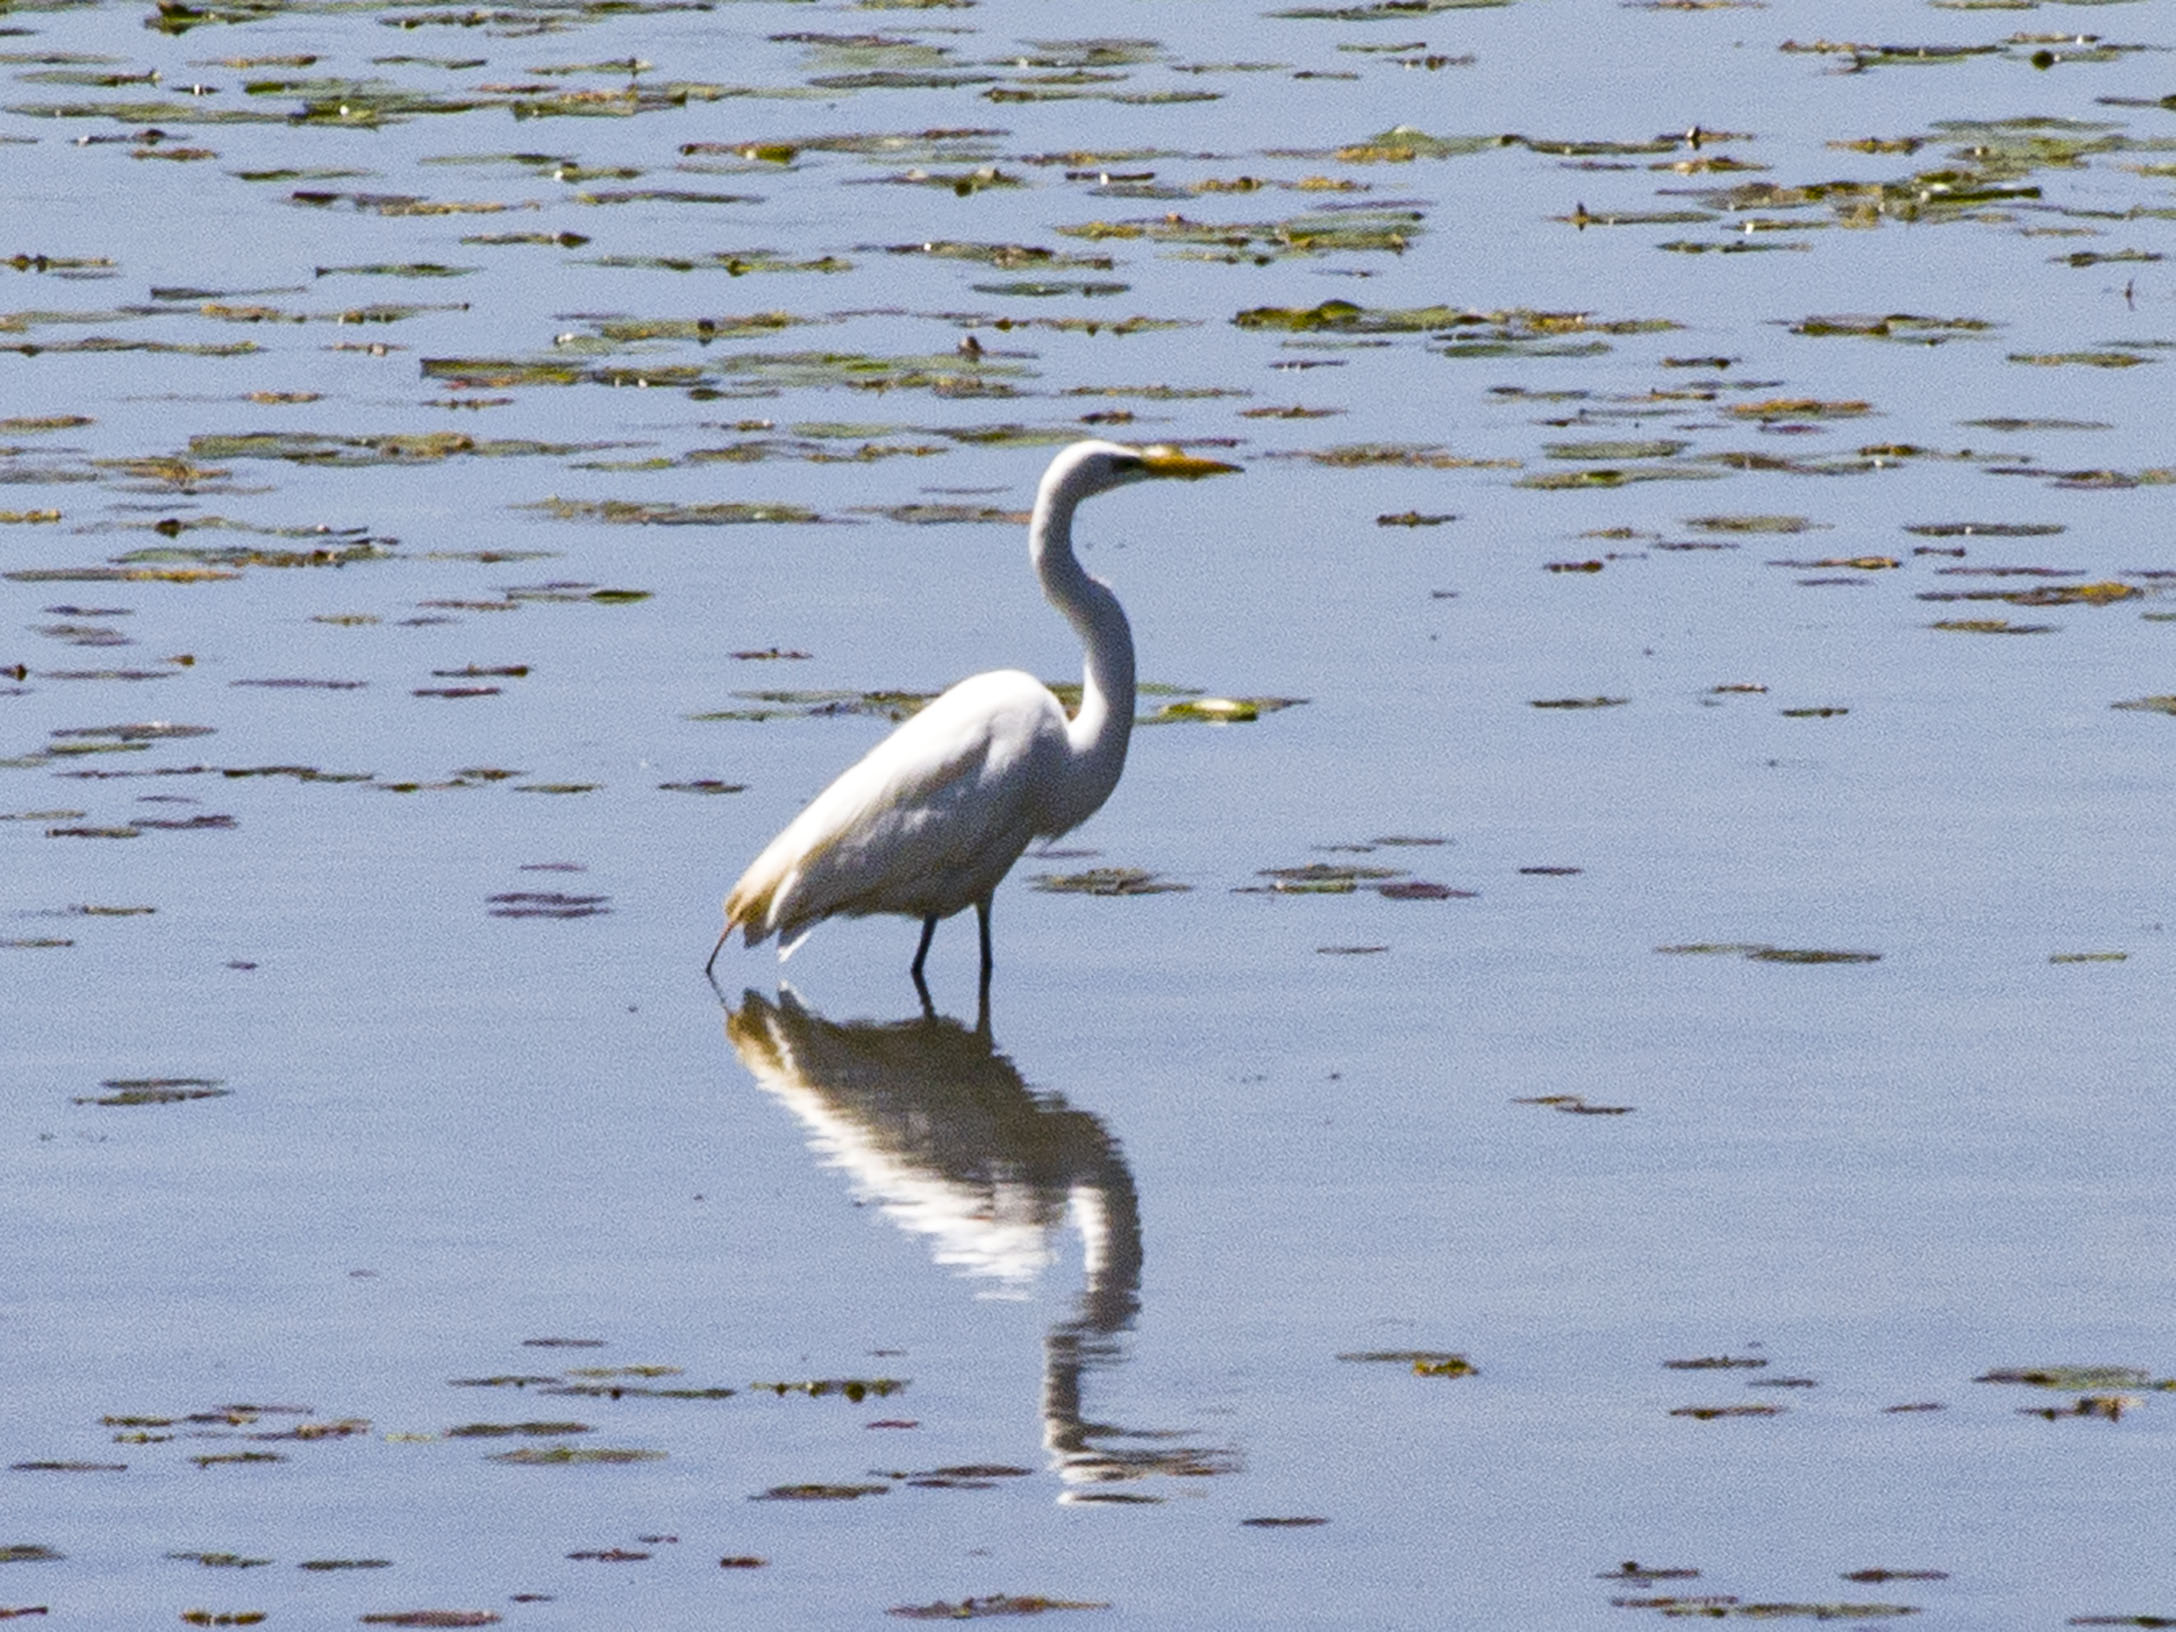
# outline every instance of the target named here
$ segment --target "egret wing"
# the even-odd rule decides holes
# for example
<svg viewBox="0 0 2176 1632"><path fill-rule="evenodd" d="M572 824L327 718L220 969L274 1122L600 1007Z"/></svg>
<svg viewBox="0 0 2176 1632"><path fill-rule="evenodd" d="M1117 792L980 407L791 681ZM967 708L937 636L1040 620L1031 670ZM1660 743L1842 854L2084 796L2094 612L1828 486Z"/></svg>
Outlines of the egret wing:
<svg viewBox="0 0 2176 1632"><path fill-rule="evenodd" d="M751 945L775 932L785 938L825 917L883 912L945 916L988 894L1033 836L1039 812L1038 786L1047 782L1066 748L1064 711L1041 683L1018 671L1000 671L963 680L906 722L817 796L758 857L727 899L726 916Z"/></svg>

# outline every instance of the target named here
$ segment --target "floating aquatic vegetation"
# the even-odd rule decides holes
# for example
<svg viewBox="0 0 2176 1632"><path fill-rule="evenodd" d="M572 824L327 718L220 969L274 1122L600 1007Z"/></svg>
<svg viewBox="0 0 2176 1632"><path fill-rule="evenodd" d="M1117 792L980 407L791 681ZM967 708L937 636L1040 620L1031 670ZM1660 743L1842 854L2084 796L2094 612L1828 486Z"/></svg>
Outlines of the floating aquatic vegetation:
<svg viewBox="0 0 2176 1632"><path fill-rule="evenodd" d="M576 1383L553 1383L540 1389L543 1394L555 1396L619 1400L632 1398L712 1401L732 1398L738 1390L722 1386L676 1386L662 1387L618 1381Z"/></svg>
<svg viewBox="0 0 2176 1632"><path fill-rule="evenodd" d="M501 1618L495 1611L479 1610L420 1609L414 1610L367 1613L359 1617L361 1623L406 1628L473 1628L499 1624Z"/></svg>
<svg viewBox="0 0 2176 1632"><path fill-rule="evenodd" d="M163 1555L170 1560L193 1562L206 1567L247 1569L268 1566L274 1562L268 1558L255 1558L224 1551L172 1551Z"/></svg>
<svg viewBox="0 0 2176 1632"><path fill-rule="evenodd" d="M1667 1359L1662 1362L1664 1369L1694 1371L1766 1368L1770 1361L1761 1357L1720 1355L1680 1359Z"/></svg>
<svg viewBox="0 0 2176 1632"><path fill-rule="evenodd" d="M970 1597L957 1602L939 1602L923 1605L898 1605L887 1610L888 1615L909 1620L962 1620L993 1617L1014 1617L1040 1614L1053 1611L1107 1609L1111 1607L1108 1602L1060 1599L1031 1595L1026 1596L1000 1593L981 1597Z"/></svg>
<svg viewBox="0 0 2176 1632"><path fill-rule="evenodd" d="M1308 699L1269 697L1232 698L1196 696L1161 705L1141 723L1166 723L1186 721L1220 724L1253 722L1265 714L1304 704Z"/></svg>
<svg viewBox="0 0 2176 1632"><path fill-rule="evenodd" d="M338 435L302 432L207 433L191 436L191 454L202 458L283 460L291 463L347 468L435 463L458 457L556 457L633 445L624 442L548 443L517 439L486 439L459 432L429 431L370 435Z"/></svg>
<svg viewBox="0 0 2176 1632"><path fill-rule="evenodd" d="M1840 1620L1867 1621L1894 1618L1922 1612L1917 1606L1883 1603L1827 1602L1743 1602L1731 1595L1712 1595L1689 1598L1665 1597L1647 1600L1612 1600L1621 1607L1657 1609L1666 1617L1781 1619Z"/></svg>
<svg viewBox="0 0 2176 1632"><path fill-rule="evenodd" d="M2146 592L2139 587L2119 582L2103 581L2080 584L2045 584L2026 589L1955 591L1939 590L1918 592L1917 598L1930 601L1999 601L2022 606L2072 605L2076 604L2107 605L2142 597Z"/></svg>
<svg viewBox="0 0 2176 1632"><path fill-rule="evenodd" d="M803 1483L774 1486L748 1499L762 1501L851 1501L867 1496L890 1493L890 1484L853 1484Z"/></svg>
<svg viewBox="0 0 2176 1632"><path fill-rule="evenodd" d="M1902 341L1925 346L1938 345L1958 336L1985 333L1999 326L1989 320L1970 318L1943 318L1894 313L1875 316L1842 315L1832 316L1810 316L1787 324L1791 333L1809 337L1848 337Z"/></svg>
<svg viewBox="0 0 2176 1632"><path fill-rule="evenodd" d="M1029 513L998 506L923 502L884 507L874 506L853 506L856 513L878 515L905 525L989 524L1024 525L1029 518Z"/></svg>
<svg viewBox="0 0 2176 1632"><path fill-rule="evenodd" d="M1987 634L2021 635L2053 632L2057 626L2050 624L2015 623L2006 619L1951 619L1933 621L1928 627L1938 631Z"/></svg>
<svg viewBox="0 0 2176 1632"><path fill-rule="evenodd" d="M1736 535L1743 534L1797 534L1825 526L1803 516L1763 514L1745 515L1720 515L1686 518L1683 524L1698 531Z"/></svg>
<svg viewBox="0 0 2176 1632"><path fill-rule="evenodd" d="M1874 411L1868 402L1853 400L1827 401L1811 398L1773 398L1760 401L1725 405L1724 412L1740 419L1756 419L1766 422L1781 420L1828 419L1862 417Z"/></svg>
<svg viewBox="0 0 2176 1632"><path fill-rule="evenodd" d="M1598 1573L1595 1579L1628 1581L1644 1584L1665 1580L1696 1579L1701 1573L1697 1568L1641 1566L1637 1561L1626 1561L1613 1570Z"/></svg>
<svg viewBox="0 0 2176 1632"><path fill-rule="evenodd" d="M2176 715L2176 695L2151 695L2110 704L2112 708L2125 710L2155 712Z"/></svg>
<svg viewBox="0 0 2176 1632"><path fill-rule="evenodd" d="M489 1456L487 1460L497 1463L523 1466L625 1465L665 1459L667 1453L657 1450L608 1447L578 1447L561 1445L548 1447L522 1447Z"/></svg>
<svg viewBox="0 0 2176 1632"><path fill-rule="evenodd" d="M831 519L797 505L740 501L680 504L611 500L573 500L554 497L517 506L563 520L591 520L617 525L708 526L758 524L820 524Z"/></svg>
<svg viewBox="0 0 2176 1632"><path fill-rule="evenodd" d="M1764 1403L1740 1403L1738 1404L1709 1406L1695 1405L1673 1408L1668 1414L1674 1417L1684 1417L1702 1421L1746 1417L1768 1417L1784 1414L1786 1407Z"/></svg>
<svg viewBox="0 0 2176 1632"><path fill-rule="evenodd" d="M1590 697L1577 697L1531 700L1530 706L1542 709L1568 710L1583 709L1597 709L1623 706L1629 703L1629 698L1597 695Z"/></svg>
<svg viewBox="0 0 2176 1632"><path fill-rule="evenodd" d="M1625 1105L1596 1104L1588 1101L1582 1096L1569 1093L1514 1098L1513 1103L1541 1106L1569 1114L1610 1116L1630 1114L1636 1107Z"/></svg>
<svg viewBox="0 0 2176 1632"><path fill-rule="evenodd" d="M1735 955L1762 962L1802 964L1869 963L1880 961L1882 953L1862 951L1779 948L1765 943L1688 943L1658 946L1654 949L1659 953L1685 955Z"/></svg>
<svg viewBox="0 0 2176 1632"><path fill-rule="evenodd" d="M883 1398L903 1391L909 1385L906 1379L870 1378L826 1379L754 1382L749 1385L751 1391L767 1391L782 1398L789 1394L799 1394L811 1398L821 1398L835 1395L857 1404L873 1396Z"/></svg>
<svg viewBox="0 0 2176 1632"><path fill-rule="evenodd" d="M1365 443L1340 445L1322 449L1279 450L1268 457L1284 459L1304 459L1318 465L1344 469L1387 467L1437 470L1516 467L1517 461L1480 459L1462 456L1436 445Z"/></svg>
<svg viewBox="0 0 2176 1632"><path fill-rule="evenodd" d="M1906 525L1904 531L1920 536L1944 538L1959 537L1980 537L2003 538L2054 536L2066 531L2066 523L2008 523L1956 522Z"/></svg>
<svg viewBox="0 0 2176 1632"><path fill-rule="evenodd" d="M2104 1365L2057 1365L2051 1366L1994 1368L1974 1378L1975 1382L2022 1385L2072 1392L2136 1389L2176 1390L2176 1381L2155 1381L2150 1372L2140 1368Z"/></svg>
<svg viewBox="0 0 2176 1632"><path fill-rule="evenodd" d="M1391 1364L1408 1368L1416 1376L1443 1378L1458 1378L1478 1375L1478 1370L1463 1353L1418 1349L1360 1351L1341 1353L1334 1357L1342 1363Z"/></svg>
<svg viewBox="0 0 2176 1632"><path fill-rule="evenodd" d="M1647 459L1667 459L1683 451L1692 444L1676 439L1649 439L1544 443L1544 452L1550 459L1607 462Z"/></svg>
<svg viewBox="0 0 2176 1632"><path fill-rule="evenodd" d="M2159 360L2132 350L2100 349L2049 353L2011 353L2007 359L2012 362L2040 366L2074 365L2108 369L2122 369L2154 362Z"/></svg>
<svg viewBox="0 0 2176 1632"><path fill-rule="evenodd" d="M1590 227L1641 226L1692 224L1708 224L1718 219L1712 212L1697 210L1613 210L1591 213L1581 201L1570 214L1552 218L1583 230Z"/></svg>
<svg viewBox="0 0 2176 1632"><path fill-rule="evenodd" d="M232 1091L223 1087L220 1079L185 1077L109 1078L100 1085L110 1091L103 1095L77 1096L72 1103L105 1106L133 1106L177 1103L228 1096Z"/></svg>
<svg viewBox="0 0 2176 1632"><path fill-rule="evenodd" d="M1235 263L1267 264L1286 257L1345 252L1402 254L1422 232L1423 211L1382 206L1355 206L1345 210L1331 209L1268 222L1214 223L1192 219L1176 211L1157 217L1117 221L1096 221L1058 226L1061 235L1098 242L1138 240L1173 247L1169 252L1177 257Z"/></svg>
<svg viewBox="0 0 2176 1632"><path fill-rule="evenodd" d="M1072 874L1043 873L1031 876L1032 887L1047 893L1066 893L1102 896L1128 896L1189 891L1193 886L1162 879L1158 875L1143 869L1111 866L1095 868Z"/></svg>
<svg viewBox="0 0 2176 1632"><path fill-rule="evenodd" d="M1701 465L1682 465L1598 466L1572 471L1535 472L1518 478L1513 485L1526 489L1553 491L1620 487L1641 482L1663 480L1718 480L1727 473L1723 470Z"/></svg>

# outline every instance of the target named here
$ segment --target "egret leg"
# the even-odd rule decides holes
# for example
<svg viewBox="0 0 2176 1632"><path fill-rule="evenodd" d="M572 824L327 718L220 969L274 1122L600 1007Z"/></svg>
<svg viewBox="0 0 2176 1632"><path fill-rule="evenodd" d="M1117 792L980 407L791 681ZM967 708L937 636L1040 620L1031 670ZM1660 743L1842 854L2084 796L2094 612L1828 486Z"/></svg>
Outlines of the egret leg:
<svg viewBox="0 0 2176 1632"><path fill-rule="evenodd" d="M976 902L980 944L980 983L986 994L994 967L991 927L992 897L986 896Z"/></svg>
<svg viewBox="0 0 2176 1632"><path fill-rule="evenodd" d="M716 958L730 935L733 926L729 925L721 933L704 967L706 978L711 977Z"/></svg>
<svg viewBox="0 0 2176 1632"><path fill-rule="evenodd" d="M916 954L910 967L913 978L918 987L924 984L924 967L938 921L937 915L931 914L924 917L922 929Z"/></svg>

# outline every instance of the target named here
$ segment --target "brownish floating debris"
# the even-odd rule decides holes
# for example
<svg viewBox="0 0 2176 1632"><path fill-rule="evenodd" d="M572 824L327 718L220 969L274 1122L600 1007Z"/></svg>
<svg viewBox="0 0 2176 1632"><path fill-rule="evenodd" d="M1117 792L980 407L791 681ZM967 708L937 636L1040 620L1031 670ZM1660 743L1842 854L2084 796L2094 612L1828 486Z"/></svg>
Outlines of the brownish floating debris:
<svg viewBox="0 0 2176 1632"><path fill-rule="evenodd" d="M2066 1407L2019 1407L2018 1414L2037 1416L2049 1421L2070 1417L2093 1418L2118 1422L2126 1411L2139 1403L2135 1398L2123 1395L2084 1395Z"/></svg>
<svg viewBox="0 0 2176 1632"><path fill-rule="evenodd" d="M1936 1581L1949 1579L1949 1572L1935 1569L1893 1569L1874 1567L1844 1573L1840 1579L1862 1584L1878 1584L1894 1580Z"/></svg>
<svg viewBox="0 0 2176 1632"><path fill-rule="evenodd" d="M1732 1356L1725 1355L1694 1358L1664 1360L1664 1369L1683 1370L1752 1369L1764 1368L1770 1363L1766 1358Z"/></svg>
<svg viewBox="0 0 2176 1632"><path fill-rule="evenodd" d="M1240 1520L1242 1526L1260 1528L1300 1528L1321 1526L1329 1522L1327 1518L1316 1516L1257 1516Z"/></svg>
<svg viewBox="0 0 2176 1632"><path fill-rule="evenodd" d="M616 1563L643 1561L650 1559L653 1555L647 1551L631 1550L614 1547L600 1550L580 1550L569 1552L566 1556L571 1560Z"/></svg>
<svg viewBox="0 0 2176 1632"><path fill-rule="evenodd" d="M69 1473L98 1472L121 1472L127 1470L127 1464L68 1461L27 1461L8 1465L12 1471L58 1472Z"/></svg>
<svg viewBox="0 0 2176 1632"><path fill-rule="evenodd" d="M1436 882L1419 880L1399 880L1382 883L1376 886L1377 893L1387 899L1400 900L1474 899L1479 892L1456 888Z"/></svg>
<svg viewBox="0 0 2176 1632"><path fill-rule="evenodd" d="M1584 698L1568 698L1532 700L1531 707L1546 709L1591 709L1623 706L1629 702L1629 698L1602 696Z"/></svg>
<svg viewBox="0 0 2176 1632"><path fill-rule="evenodd" d="M774 1486L748 1499L762 1501L837 1501L854 1500L864 1496L889 1493L890 1484L833 1484L809 1483Z"/></svg>
<svg viewBox="0 0 2176 1632"><path fill-rule="evenodd" d="M363 1623L408 1628L470 1628L498 1624L502 1618L496 1613L484 1610L441 1610L427 1609L366 1614L358 1618Z"/></svg>
<svg viewBox="0 0 2176 1632"><path fill-rule="evenodd" d="M1512 1103L1542 1106L1571 1114L1586 1115L1621 1115L1630 1113L1636 1108L1628 1105L1592 1105L1578 1095L1517 1096Z"/></svg>
<svg viewBox="0 0 2176 1632"><path fill-rule="evenodd" d="M729 654L734 659L744 661L782 661L809 660L813 655L805 651L784 649L774 646L766 649L735 651Z"/></svg>
<svg viewBox="0 0 2176 1632"><path fill-rule="evenodd" d="M955 1603L941 1602L918 1606L894 1606L886 1612L894 1617L917 1620L957 1620L1001 1616L1024 1616L1059 1610L1107 1609L1111 1606L1106 1602L1062 1600L1034 1596L996 1595L973 1597Z"/></svg>
<svg viewBox="0 0 2176 1632"><path fill-rule="evenodd" d="M1657 1610L1672 1618L1692 1617L1721 1618L1741 1602L1735 1595L1710 1594L1694 1596L1667 1595L1637 1598L1611 1598L1611 1607Z"/></svg>
<svg viewBox="0 0 2176 1632"><path fill-rule="evenodd" d="M1782 1414L1786 1408L1768 1404L1753 1403L1716 1406L1685 1406L1672 1409L1669 1414L1674 1417L1685 1417L1703 1421L1739 1417L1764 1417Z"/></svg>
<svg viewBox="0 0 2176 1632"><path fill-rule="evenodd" d="M1335 1358L1341 1362L1358 1363L1382 1363L1408 1366L1415 1376L1454 1378L1478 1375L1478 1370L1464 1354L1448 1351L1408 1350L1340 1352Z"/></svg>
<svg viewBox="0 0 2176 1632"><path fill-rule="evenodd" d="M720 1568L733 1569L752 1569L766 1567L769 1562L767 1558L756 1555L729 1555L719 1559Z"/></svg>
<svg viewBox="0 0 2176 1632"><path fill-rule="evenodd" d="M606 1340L595 1338L583 1338L548 1336L521 1340L522 1347L550 1348L596 1349L607 1346Z"/></svg>
<svg viewBox="0 0 2176 1632"><path fill-rule="evenodd" d="M1795 964L1871 963L1880 961L1882 954L1875 952L1779 948L1765 945L1751 951L1746 955L1754 961Z"/></svg>
<svg viewBox="0 0 2176 1632"><path fill-rule="evenodd" d="M2071 1617L2066 1624L2077 1626L2119 1626L2149 1628L2163 1628L2176 1627L2176 1617L2166 1617L2148 1614L2132 1615L2096 1615Z"/></svg>
<svg viewBox="0 0 2176 1632"><path fill-rule="evenodd" d="M1629 1581L1648 1583L1664 1580L1696 1579L1700 1574L1699 1569L1686 1567L1649 1567L1627 1560L1614 1570L1597 1573L1596 1579Z"/></svg>
<svg viewBox="0 0 2176 1632"><path fill-rule="evenodd" d="M1580 875L1584 869L1576 866L1554 865L1531 865L1518 868L1520 874L1530 876L1564 877Z"/></svg>
<svg viewBox="0 0 2176 1632"><path fill-rule="evenodd" d="M507 918L577 918L610 913L609 895L571 895L559 892L507 892L490 897L492 916Z"/></svg>

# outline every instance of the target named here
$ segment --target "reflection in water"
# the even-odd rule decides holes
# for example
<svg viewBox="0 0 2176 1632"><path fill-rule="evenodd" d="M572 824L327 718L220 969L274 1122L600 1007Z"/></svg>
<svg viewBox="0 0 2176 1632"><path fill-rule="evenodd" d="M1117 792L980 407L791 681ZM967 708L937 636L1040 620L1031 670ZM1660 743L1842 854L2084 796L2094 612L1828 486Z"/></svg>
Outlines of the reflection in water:
<svg viewBox="0 0 2176 1632"><path fill-rule="evenodd" d="M808 1127L811 1146L902 1228L929 1237L936 1261L1022 1296L1054 1256L1054 1237L1069 1215L1081 1231L1086 1283L1075 1315L1046 1334L1042 1402L1045 1445L1073 1500L1152 1500L1094 1488L1158 1473L1202 1475L1230 1470L1230 1454L1084 1420L1081 1393L1083 1373L1121 1358L1118 1338L1138 1313L1142 1252L1138 1204L1132 1175L1116 1142L1095 1117L1030 1090L1010 1060L995 1049L985 1014L974 1029L934 1013L900 1023L833 1023L809 1011L784 989L775 1003L752 991L726 1017L727 1036L760 1085L788 1105Z"/></svg>

